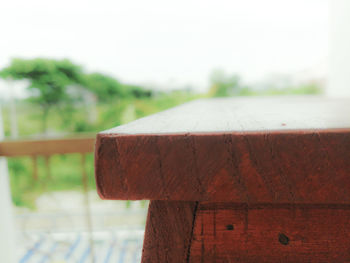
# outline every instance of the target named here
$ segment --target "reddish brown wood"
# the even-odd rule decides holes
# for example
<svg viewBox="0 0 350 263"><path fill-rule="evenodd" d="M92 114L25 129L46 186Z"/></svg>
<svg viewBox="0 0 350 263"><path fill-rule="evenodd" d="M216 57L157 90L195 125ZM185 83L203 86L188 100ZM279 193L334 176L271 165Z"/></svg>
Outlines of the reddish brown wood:
<svg viewBox="0 0 350 263"><path fill-rule="evenodd" d="M136 200L141 199L162 200L209 201L248 203L335 203L350 204L350 99L330 99L310 97L297 97L295 98L252 98L199 100L98 134L96 148L96 179L100 196L106 199Z"/></svg>
<svg viewBox="0 0 350 263"><path fill-rule="evenodd" d="M350 262L350 164L350 101L346 99L339 100L316 98L265 99L234 99L201 101L192 103L100 133L97 137L95 153L95 172L98 191L102 198L128 200L151 199L147 222L142 262L196 263L220 262Z"/></svg>
<svg viewBox="0 0 350 263"><path fill-rule="evenodd" d="M155 262L168 263L191 262L196 263L231 262L289 262L293 263L300 262L350 262L350 234L349 230L350 220L350 205L320 205L266 204L252 205L228 203L165 201L151 201L147 221L142 260L143 263Z"/></svg>
<svg viewBox="0 0 350 263"><path fill-rule="evenodd" d="M335 203L350 204L350 130L322 130L318 131L240 132L205 134L129 135L110 135L100 134L97 139L96 152L96 178L99 192L102 198L109 199L132 199L207 201L227 201L241 203Z"/></svg>
<svg viewBox="0 0 350 263"><path fill-rule="evenodd" d="M350 262L350 234L349 230L350 220L350 206L324 205L271 205L271 204L251 206L226 203L210 203L208 204L199 204L196 217L189 262L197 263L228 262L282 262L286 263L307 262Z"/></svg>
<svg viewBox="0 0 350 263"><path fill-rule="evenodd" d="M167 263L165 262L183 263L188 262L189 256L196 210L197 206L197 202L155 201L151 201L149 208L144 242L143 246L142 263Z"/></svg>

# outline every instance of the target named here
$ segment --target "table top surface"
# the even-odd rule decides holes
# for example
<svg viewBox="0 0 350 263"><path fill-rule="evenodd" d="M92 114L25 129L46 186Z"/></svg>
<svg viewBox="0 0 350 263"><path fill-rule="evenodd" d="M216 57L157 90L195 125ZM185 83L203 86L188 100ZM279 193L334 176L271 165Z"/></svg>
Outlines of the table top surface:
<svg viewBox="0 0 350 263"><path fill-rule="evenodd" d="M177 107L167 110L103 132L110 134L162 134L207 132L254 131L275 131L298 130L325 129L350 128L350 99L331 99L309 96L311 97L260 97L232 98L203 99L187 103Z"/></svg>
<svg viewBox="0 0 350 263"><path fill-rule="evenodd" d="M350 204L350 99L329 99L312 97L281 97L206 99L196 101L99 133L95 150L95 172L98 191L101 197L107 199L137 200L142 199L161 200L210 201L218 202L259 203Z"/></svg>

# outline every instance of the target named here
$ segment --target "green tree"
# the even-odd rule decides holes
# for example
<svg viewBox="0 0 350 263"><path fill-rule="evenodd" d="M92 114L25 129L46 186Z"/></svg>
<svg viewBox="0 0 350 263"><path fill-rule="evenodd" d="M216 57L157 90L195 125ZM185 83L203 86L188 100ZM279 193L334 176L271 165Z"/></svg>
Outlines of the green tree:
<svg viewBox="0 0 350 263"><path fill-rule="evenodd" d="M61 104L73 102L73 98L67 90L67 86L81 84L82 82L82 71L81 67L76 65L65 59L61 60L45 59L41 58L33 59L17 59L12 60L9 66L0 71L0 77L4 78L21 79L26 79L30 81L30 84L28 88L31 93L31 97L30 100L40 106L42 110L42 126L43 132L47 132L47 124L49 112L52 108Z"/></svg>
<svg viewBox="0 0 350 263"><path fill-rule="evenodd" d="M213 71L210 77L210 86L209 95L213 97L225 97L245 94L247 92L248 88L243 86L242 85L238 76L236 75L229 75L224 72L225 71L220 70L217 70Z"/></svg>
<svg viewBox="0 0 350 263"><path fill-rule="evenodd" d="M138 98L145 97L149 97L152 95L151 91L146 90L140 86L125 84L121 83L112 77L99 73L92 73L84 76L84 83L83 85L97 96L99 101L104 102L114 100L117 98L135 97Z"/></svg>
<svg viewBox="0 0 350 263"><path fill-rule="evenodd" d="M39 58L33 59L17 59L12 60L9 66L0 71L0 77L5 79L9 78L17 80L24 79L29 80L30 101L40 106L42 111L42 131L46 133L48 126L48 117L53 108L62 109L67 109L61 112L60 117L65 118L67 112L71 115L76 101L86 99L86 90L94 94L100 102L111 102L115 103L116 100L128 98L132 99L137 98L151 97L152 92L136 85L123 84L114 78L100 73L96 73L86 74L80 66L74 64L67 59L59 60Z"/></svg>
<svg viewBox="0 0 350 263"><path fill-rule="evenodd" d="M124 89L123 90L123 86L120 82L113 78L100 73L92 73L90 74L86 74L84 77L84 86L89 90L96 95L99 101L103 101L104 102L112 99L116 97L116 96L121 97L125 97L126 93Z"/></svg>

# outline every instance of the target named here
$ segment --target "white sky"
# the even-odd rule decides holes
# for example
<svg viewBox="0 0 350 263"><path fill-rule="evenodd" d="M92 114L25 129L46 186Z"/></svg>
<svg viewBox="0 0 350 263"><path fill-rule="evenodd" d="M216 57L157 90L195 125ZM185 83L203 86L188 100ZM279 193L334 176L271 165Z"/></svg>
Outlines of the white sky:
<svg viewBox="0 0 350 263"><path fill-rule="evenodd" d="M221 68L229 72L238 72L248 81L257 80L270 73L291 73L315 67L326 60L328 49L328 0L198 0L117 0L61 0L57 1L49 0L2 0L0 4L0 68L7 65L12 57L43 57L68 58L92 71L99 71L108 73L124 81L134 83L150 83L176 85L189 84L205 90L209 74L214 68ZM0 95L5 93L0 88Z"/></svg>

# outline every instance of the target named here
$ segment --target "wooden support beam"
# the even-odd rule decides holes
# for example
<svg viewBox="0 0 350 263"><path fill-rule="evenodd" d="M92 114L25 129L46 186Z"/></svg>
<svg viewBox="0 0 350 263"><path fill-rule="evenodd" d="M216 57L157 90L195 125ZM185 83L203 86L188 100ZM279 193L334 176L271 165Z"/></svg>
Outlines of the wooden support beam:
<svg viewBox="0 0 350 263"><path fill-rule="evenodd" d="M324 262L348 262L350 258L350 236L348 229L350 222L350 205L320 205L260 204L252 205L223 202L219 203L205 202L157 201L151 201L148 214L143 250L142 263L185 263L242 262L246 263L267 262L282 262L286 263L305 262L315 263Z"/></svg>
<svg viewBox="0 0 350 263"><path fill-rule="evenodd" d="M81 137L57 138L37 140L30 140L0 141L0 156L12 157L25 156L35 156L40 155L47 156L57 154L84 153L94 152L95 135L91 136Z"/></svg>
<svg viewBox="0 0 350 263"><path fill-rule="evenodd" d="M348 229L350 221L350 205L284 205L266 204L252 205L228 203L200 203L197 210L196 220L194 228L189 262L211 263L216 262L243 262L247 263L266 262L282 262L286 263L305 262L313 263L326 262L348 262L350 258L350 235Z"/></svg>
<svg viewBox="0 0 350 263"><path fill-rule="evenodd" d="M189 262L190 250L197 206L197 202L155 201L151 201L149 205L148 215L147 219L145 237L143 248L142 263L162 263L166 262L171 263L182 263Z"/></svg>

